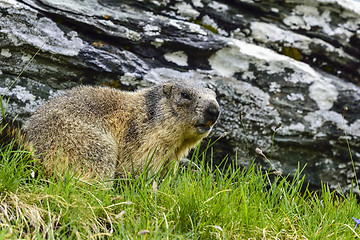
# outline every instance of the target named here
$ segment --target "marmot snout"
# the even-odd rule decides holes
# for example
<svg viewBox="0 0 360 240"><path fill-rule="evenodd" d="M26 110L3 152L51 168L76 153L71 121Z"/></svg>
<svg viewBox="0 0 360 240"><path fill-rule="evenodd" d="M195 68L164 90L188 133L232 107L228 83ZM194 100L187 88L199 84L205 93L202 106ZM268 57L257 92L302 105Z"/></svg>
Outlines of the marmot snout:
<svg viewBox="0 0 360 240"><path fill-rule="evenodd" d="M149 154L153 156L151 164L155 170L159 170L162 165L185 156L191 148L195 147L208 134L219 117L220 111L215 92L209 89L188 81L180 80L173 80L134 92L127 92L105 87L99 87L81 86L67 91L63 94L54 98L39 108L25 124L23 128L27 141L31 143L37 153L44 154L40 156L49 172L73 168L85 173L85 177L108 179L113 178L116 174L125 175L135 169L141 169Z"/></svg>
<svg viewBox="0 0 360 240"><path fill-rule="evenodd" d="M197 126L199 131L201 132L205 132L210 130L210 129L216 122L219 117L220 114L220 110L218 105L217 102L210 102L207 108L205 108L203 115L204 120L198 123Z"/></svg>

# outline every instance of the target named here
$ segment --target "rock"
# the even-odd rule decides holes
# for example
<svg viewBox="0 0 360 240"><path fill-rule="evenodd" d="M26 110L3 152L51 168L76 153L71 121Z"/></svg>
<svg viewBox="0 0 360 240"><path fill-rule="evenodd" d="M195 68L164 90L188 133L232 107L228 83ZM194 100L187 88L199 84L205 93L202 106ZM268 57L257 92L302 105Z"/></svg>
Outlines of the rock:
<svg viewBox="0 0 360 240"><path fill-rule="evenodd" d="M9 116L24 120L40 105L63 90L81 84L91 84L106 85L128 90L144 87L167 78L190 78L205 84L217 92L222 111L221 119L210 136L213 142L215 160L219 163L225 156L243 166L247 166L254 158L266 168L270 167L268 161L254 151L259 147L276 168L286 174L294 174L299 165L305 168L306 179L318 187L322 180L335 188L338 183L347 191L355 177L347 144L348 140L356 170L359 176L360 140L360 51L359 47L360 3L353 0L323 1L292 1L281 3L272 0L264 2L243 0L225 1L190 0L181 2L148 0L136 1L91 0L86 3L70 0L64 1L60 4L47 0L0 0L0 94L8 101L7 109Z"/></svg>

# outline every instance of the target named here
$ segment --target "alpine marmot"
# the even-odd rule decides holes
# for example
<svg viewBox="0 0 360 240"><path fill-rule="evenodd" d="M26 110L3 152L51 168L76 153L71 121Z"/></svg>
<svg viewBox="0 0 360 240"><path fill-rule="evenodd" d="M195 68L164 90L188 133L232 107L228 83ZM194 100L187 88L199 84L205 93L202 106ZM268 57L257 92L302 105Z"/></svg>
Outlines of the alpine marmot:
<svg viewBox="0 0 360 240"><path fill-rule="evenodd" d="M49 173L63 169L74 169L81 170L85 178L111 179L118 175L125 175L135 169L141 169L148 157L153 156L150 164L154 170L159 170L163 165L183 157L205 137L206 137L219 117L220 111L215 92L192 82L183 80L172 80L144 89L133 92L122 91L106 87L82 86L76 87L52 99L39 108L25 123L22 129L22 133L35 151L36 155L42 160Z"/></svg>

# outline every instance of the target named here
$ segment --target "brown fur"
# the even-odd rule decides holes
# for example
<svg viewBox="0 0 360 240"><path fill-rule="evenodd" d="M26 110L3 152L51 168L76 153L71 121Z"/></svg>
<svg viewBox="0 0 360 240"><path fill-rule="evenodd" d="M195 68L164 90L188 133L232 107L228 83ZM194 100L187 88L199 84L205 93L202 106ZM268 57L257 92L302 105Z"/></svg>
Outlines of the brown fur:
<svg viewBox="0 0 360 240"><path fill-rule="evenodd" d="M61 95L51 100L38 109L24 125L23 130L27 139L31 143L50 173L70 168L80 169L84 171L83 177L107 179L113 178L116 174L125 175L133 169L141 168L147 157L155 151L151 164L158 171L164 163L184 157L190 149L196 146L208 134L219 115L219 108L215 94L212 90L196 85L190 82L177 80L163 83L150 88L132 92L126 92L104 87L80 86L68 91Z"/></svg>

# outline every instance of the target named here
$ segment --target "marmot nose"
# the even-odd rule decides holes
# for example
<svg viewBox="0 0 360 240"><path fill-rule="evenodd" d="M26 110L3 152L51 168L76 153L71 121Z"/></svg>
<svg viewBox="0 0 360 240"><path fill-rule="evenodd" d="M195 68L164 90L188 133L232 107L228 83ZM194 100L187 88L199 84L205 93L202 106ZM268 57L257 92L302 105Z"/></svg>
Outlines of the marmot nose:
<svg viewBox="0 0 360 240"><path fill-rule="evenodd" d="M218 118L220 113L220 110L218 106L219 105L211 104L205 109L205 111L204 115L206 122L210 122L215 123Z"/></svg>

